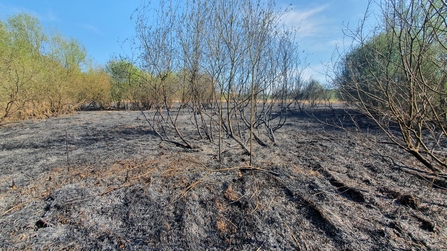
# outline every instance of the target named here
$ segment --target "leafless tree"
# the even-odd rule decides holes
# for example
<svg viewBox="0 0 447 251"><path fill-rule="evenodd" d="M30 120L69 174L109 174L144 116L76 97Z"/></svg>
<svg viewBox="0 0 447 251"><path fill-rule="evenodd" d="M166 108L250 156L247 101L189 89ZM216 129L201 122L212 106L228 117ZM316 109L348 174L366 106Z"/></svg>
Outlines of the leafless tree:
<svg viewBox="0 0 447 251"><path fill-rule="evenodd" d="M183 134L178 127L177 121L181 111L181 104L171 111L170 100L172 96L169 80L174 71L178 70L179 62L178 54L179 50L174 27L178 24L178 2L172 1L160 1L160 4L157 8L149 4L142 4L135 14L136 19L135 24L138 44L141 54L139 57L142 68L150 75L143 81L151 81L150 85L155 96L154 107L156 111L150 120L146 117L152 128L161 139L188 148L195 148L192 144ZM179 137L180 141L177 141L171 138L169 130L174 131L174 134ZM152 17L155 13L155 18Z"/></svg>
<svg viewBox="0 0 447 251"><path fill-rule="evenodd" d="M155 9L144 4L136 14L137 20L136 24L143 64L150 75L157 77L162 87L164 74L175 73L183 94L175 114L171 114L169 106L157 106L155 114L150 120L153 129L158 131L162 139L167 138L167 127L173 128L184 146L192 146L191 141L184 137L177 125L177 118L183 109L190 113L200 139L206 137L210 142L214 142L214 135L218 134L219 156L222 150L222 138L226 137L233 140L244 149L253 162L254 140L263 145L267 145L255 131L264 125L267 136L274 142L273 133L284 124L289 100L289 87L292 76L298 73L296 65L296 46L291 32L280 26L280 18L283 12L275 9L275 1L248 0L234 0L230 1L216 0L209 1L201 0L184 2L172 0L160 2L160 6ZM155 21L149 17L155 13ZM216 128L219 133L212 133Z"/></svg>

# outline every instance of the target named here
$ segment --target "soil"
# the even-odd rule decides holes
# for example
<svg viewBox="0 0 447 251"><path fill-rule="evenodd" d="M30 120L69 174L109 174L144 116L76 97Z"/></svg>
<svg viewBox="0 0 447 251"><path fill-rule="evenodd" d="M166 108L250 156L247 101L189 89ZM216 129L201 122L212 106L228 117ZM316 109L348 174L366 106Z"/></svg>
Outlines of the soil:
<svg viewBox="0 0 447 251"><path fill-rule="evenodd" d="M249 157L232 139L224 139L223 159L220 165L217 160L217 144L201 140L193 141L200 148L189 150L159 140L150 129L140 111L92 111L44 120L9 123L0 128L0 250L272 250L447 250L447 186L445 177L432 177L415 159L392 144L367 120L357 115L360 122L355 125L348 119L343 122L343 128L331 126L321 121L342 121L333 117L350 118L341 110L320 110L312 116L296 112L291 114L287 122L276 134L277 143L264 147L256 145L253 166L248 166ZM182 133L194 135L194 127L189 121L188 115L183 115Z"/></svg>

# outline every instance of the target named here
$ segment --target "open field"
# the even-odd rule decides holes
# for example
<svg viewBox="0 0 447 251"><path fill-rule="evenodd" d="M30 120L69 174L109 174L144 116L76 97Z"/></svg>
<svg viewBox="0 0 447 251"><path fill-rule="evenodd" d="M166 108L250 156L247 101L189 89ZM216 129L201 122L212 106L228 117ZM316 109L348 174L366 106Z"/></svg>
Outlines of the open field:
<svg viewBox="0 0 447 251"><path fill-rule="evenodd" d="M268 147L256 146L255 168L247 168L249 159L232 139L224 139L223 160L221 166L217 161L217 144L201 141L194 142L200 149L188 150L160 141L153 134L139 111L91 111L50 119L6 124L0 128L0 250L7 250L233 250L447 250L447 186L445 178L430 177L414 158L395 147L364 118L357 129L341 110L327 111L321 110L315 115L323 121L337 114L344 122L344 130L320 123L313 117L300 113L293 113L277 134L277 145ZM184 122L180 128L185 134L195 129L187 115L181 115Z"/></svg>

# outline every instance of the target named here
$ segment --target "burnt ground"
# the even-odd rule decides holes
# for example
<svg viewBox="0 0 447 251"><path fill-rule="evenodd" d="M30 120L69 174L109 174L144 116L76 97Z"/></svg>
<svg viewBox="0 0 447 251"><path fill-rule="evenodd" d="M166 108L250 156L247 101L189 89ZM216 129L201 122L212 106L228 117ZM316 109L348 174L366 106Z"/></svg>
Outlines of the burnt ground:
<svg viewBox="0 0 447 251"><path fill-rule="evenodd" d="M278 144L267 147L256 146L255 168L247 168L248 158L233 140L226 139L222 166L216 162L217 144L197 140L200 150L186 150L158 140L153 134L139 112L121 111L95 111L44 120L12 123L0 127L0 250L80 250L84 249L109 250L447 250L447 197L445 180L432 177L408 154L396 148L366 120L355 127L348 119L344 124L345 129L333 127L304 114L292 114L285 126L276 134ZM321 120L331 119L332 112L318 111L315 116ZM186 133L193 129L180 127Z"/></svg>

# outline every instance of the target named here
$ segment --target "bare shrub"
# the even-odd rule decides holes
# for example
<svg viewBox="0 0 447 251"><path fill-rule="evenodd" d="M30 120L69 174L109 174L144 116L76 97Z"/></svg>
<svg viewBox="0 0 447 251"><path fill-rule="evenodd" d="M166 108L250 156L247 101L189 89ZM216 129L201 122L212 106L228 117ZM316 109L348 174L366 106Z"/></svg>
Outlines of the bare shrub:
<svg viewBox="0 0 447 251"><path fill-rule="evenodd" d="M213 143L218 136L218 145L222 146L222 138L231 138L253 158L254 140L263 146L267 146L266 140L275 143L274 133L285 123L288 108L292 101L289 94L294 79L299 75L297 51L292 32L284 30L280 25L280 18L283 12L276 10L274 1L263 2L258 0L250 1L192 1L181 5L177 0L161 1L159 5L143 4L134 15L137 35L136 40L138 54L136 64L140 65L143 71L154 77L160 88L152 92L162 95L155 106L155 113L147 118L152 128L161 139L173 142L186 147L193 147L192 141L196 139L185 139L176 120L181 112L191 113L191 121L196 127L198 139L206 139ZM168 104L171 93L165 89L167 74L177 72L178 82L175 86L178 104L175 108ZM179 141L173 141L170 137L170 130ZM259 134L261 129L266 139ZM222 150L220 146L218 159Z"/></svg>

